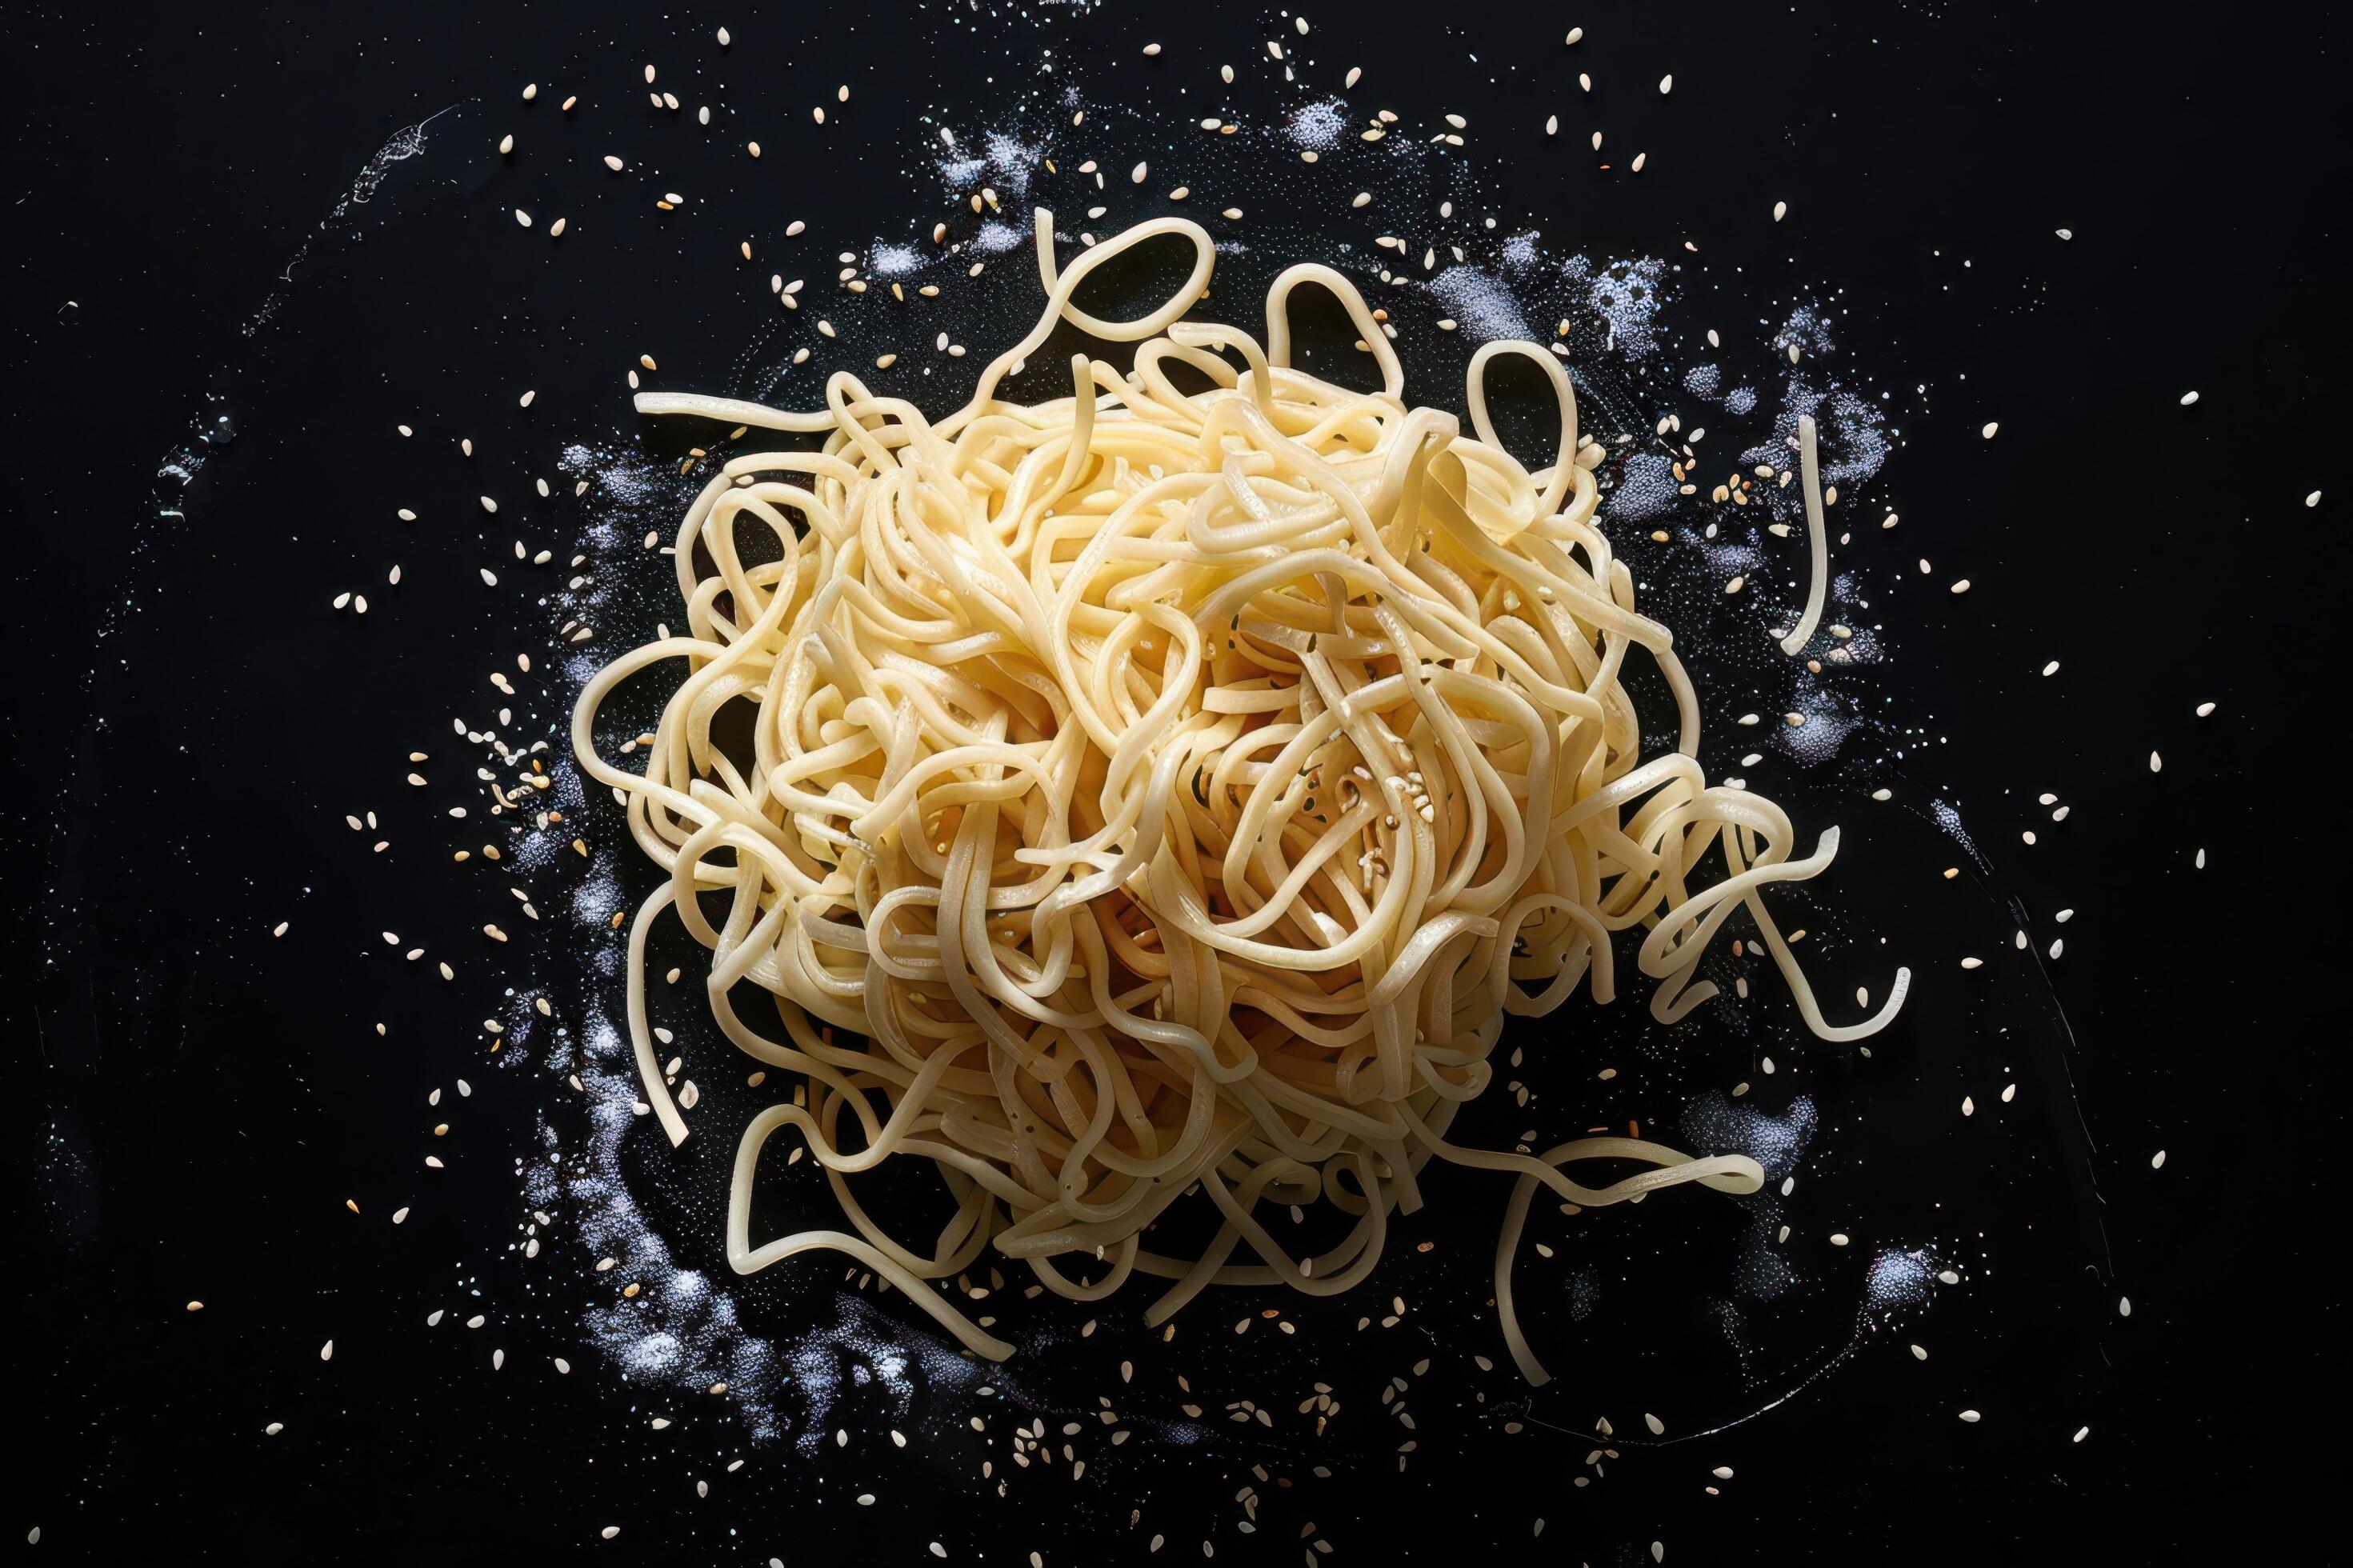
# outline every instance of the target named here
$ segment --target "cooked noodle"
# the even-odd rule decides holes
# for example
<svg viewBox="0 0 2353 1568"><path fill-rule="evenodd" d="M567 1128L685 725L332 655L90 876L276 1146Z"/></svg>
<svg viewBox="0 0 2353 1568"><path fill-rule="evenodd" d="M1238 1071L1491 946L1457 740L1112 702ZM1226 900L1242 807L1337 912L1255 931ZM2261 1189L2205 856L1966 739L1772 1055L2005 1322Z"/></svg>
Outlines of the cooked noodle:
<svg viewBox="0 0 2353 1568"><path fill-rule="evenodd" d="M810 1247L848 1252L990 1359L1012 1352L932 1288L994 1247L1065 1298L1098 1300L1138 1272L1173 1282L1145 1313L1158 1325L1211 1283L1343 1292L1374 1268L1390 1215L1419 1207L1419 1172L1432 1156L1519 1175L1496 1277L1505 1336L1525 1373L1543 1381L1510 1309L1509 1258L1535 1185L1585 1207L1686 1182L1753 1193L1763 1173L1744 1155L1698 1159L1633 1139L1585 1140L1538 1157L1458 1148L1444 1136L1460 1108L1486 1089L1504 1016L1550 1013L1588 976L1597 1002L1615 994L1610 933L1637 927L1655 1018L1672 1023L1715 993L1695 964L1733 911L1746 908L1814 1032L1841 1041L1876 1031L1901 1005L1908 974L1865 1023L1829 1026L1758 895L1829 865L1836 831L1800 858L1781 809L1745 790L1708 785L1695 760L1699 703L1662 626L1634 611L1631 578L1593 521L1599 447L1579 437L1568 378L1535 344L1486 344L1469 370L1470 422L1403 402L1403 367L1354 286L1328 267L1294 266L1269 291L1265 346L1230 326L1179 321L1208 289L1211 238L1181 218L1147 222L1057 268L1049 213L1036 232L1046 312L944 420L836 373L822 414L651 393L638 406L824 437L822 450L753 452L729 460L687 512L674 551L688 627L615 659L582 692L573 724L581 765L624 797L638 842L671 874L638 910L629 942L628 1023L649 1102L674 1142L688 1131L649 1036L643 979L647 927L666 906L712 953L708 1000L721 1029L749 1055L803 1081L742 1133L729 1203L728 1258L743 1273ZM808 1144L856 1233L814 1230L753 1245L749 1201L763 1145L786 1125ZM935 1161L955 1208L929 1254L897 1242L853 1197L847 1178L898 1155ZM1309 283L1340 300L1381 374L1378 392L1350 391L1290 367L1288 297ZM1145 317L1107 322L1072 302L1078 285L1112 257L1160 235L1194 247L1187 283ZM1485 406L1486 367L1507 352L1541 366L1559 404L1557 450L1533 474L1502 449ZM596 753L596 713L618 682L673 658L688 663L637 774ZM1021 405L996 389L1060 321L1136 348L1131 375L1075 354L1069 398ZM1620 665L1639 647L1662 668L1681 710L1680 749L1645 763ZM1335 1246L1294 1258L1255 1217L1261 1207L1324 1200L1354 1221ZM1221 1223L1198 1257L1166 1257L1142 1245L1157 1215L1200 1193ZM1653 1167L1596 1191L1556 1168L1587 1158ZM712 742L723 709L753 709L749 765ZM773 995L784 1037L762 1035L734 1007L744 983ZM744 524L768 529L782 559L746 566L736 541ZM1712 848L1724 874L1693 881ZM1211 388L1180 392L1175 366Z"/></svg>

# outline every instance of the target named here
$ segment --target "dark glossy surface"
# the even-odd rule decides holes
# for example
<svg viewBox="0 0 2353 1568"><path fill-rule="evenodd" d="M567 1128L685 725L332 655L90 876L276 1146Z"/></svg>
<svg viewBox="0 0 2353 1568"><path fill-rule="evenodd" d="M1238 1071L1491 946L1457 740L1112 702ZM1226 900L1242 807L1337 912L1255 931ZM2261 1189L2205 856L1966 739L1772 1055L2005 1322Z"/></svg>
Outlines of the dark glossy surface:
<svg viewBox="0 0 2353 1568"><path fill-rule="evenodd" d="M2301 1430L2340 1379L2330 1328L2342 1300L2325 1204L2341 1118L2323 912L2316 970L2274 952L2307 908L2326 911L2318 827L2334 726L2341 27L2315 14L2152 21L1874 6L1443 17L470 11L14 14L7 1152L24 1262L9 1362L17 1471L6 1535L42 1561L458 1562L649 1552L659 1562L1298 1562L1303 1525L1337 1563L1478 1552L1504 1562L2036 1560L2104 1549L2126 1562L2293 1536L2327 1453ZM1750 1138L1708 1097L1756 1085L1738 1104L1810 1128L1797 1191L1738 1205L1677 1194L1572 1223L1538 1215L1516 1275L1532 1333L1561 1380L1533 1395L1512 1377L1486 1300L1493 1231L1507 1184L1470 1172L1435 1177L1363 1298L1303 1305L1229 1295L1142 1331L1140 1293L1094 1309L1007 1308L1025 1352L979 1393L952 1361L920 1367L905 1398L793 1364L774 1388L778 1436L729 1402L630 1381L592 1342L613 1293L561 1211L535 1260L517 1162L581 1132L544 1036L507 1061L478 1022L544 988L576 1030L614 989L576 924L528 926L445 816L496 695L483 683L528 650L543 673L564 560L612 530L599 648L676 618L674 586L636 546L685 485L573 501L572 474L651 473L716 431L638 421L621 374L650 350L653 384L807 404L816 381L766 374L825 313L868 360L882 346L935 364L927 406L1032 313L1035 279L1016 252L940 321L975 353L936 363L910 330L834 292L832 254L964 222L930 179L927 115L960 127L1061 122L1045 49L1090 104L1097 130L1053 132L1116 181L1132 160L1269 216L1219 264L1219 313L1250 321L1257 285L1314 235L1363 245L1366 224L1305 206L1308 182L1164 129L1226 112L1255 126L1314 96L1264 68L1263 38L1322 92L1360 63L1350 108L1472 120L1472 146L1379 188L1407 213L1449 197L1554 253L1664 258L1672 346L1645 373L1593 361L1588 423L1700 412L1676 372L1723 329L1772 373L1768 329L1809 300L1834 313L1827 374L1872 396L1902 433L1885 468L1853 497L1852 564L1890 654L1826 698L1868 721L1828 761L1802 763L1725 719L1782 691L1689 552L1617 530L1712 704L1710 771L1744 773L1843 850L1783 924L1814 927L1814 976L1834 1017L1900 961L1917 989L1868 1058L1804 1043L1777 980L1752 966L1752 998L1660 1036L1646 988L1514 1029L1535 1107L1491 1095L1461 1124L1489 1142L1654 1121L1690 1144ZM722 1057L707 1136L628 1155L633 1189L681 1265L725 1275L715 1244L731 1129L759 1100ZM866 1344L927 1342L902 1304L835 1291L829 1264L733 1287L746 1328L853 1378ZM1084 1423L1089 1474L1008 1470L1013 1420ZM1411 392L1454 406L1463 345L1418 301ZM562 682L518 680L513 732L561 744ZM429 126L355 207L353 180L403 126ZM1322 1439L1291 1414L1313 1382L1350 1406ZM1888 1301L1913 1248L1965 1276ZM1065 163L1037 192L1075 226L1088 196ZM1571 1487L1599 1414L1623 1456ZM686 115L654 114L638 68L658 59ZM771 1192L779 1225L824 1209L813 1186ZM807 278L803 320L780 316L769 270ZM207 459L185 489L155 479L159 456ZM1113 1400L1135 1439L1108 1447L1092 1411ZM1235 1493L1261 1491L1259 1534L1237 1533ZM402 783L412 748L433 752L434 791ZM1228 1401L1253 1399L1283 1421L1232 1426ZM619 844L617 817L584 802L580 826ZM534 874L553 911L580 870ZM1416 1428L1377 1412L1393 1373ZM1957 804L1976 861L1934 821ZM376 809L380 832L353 834L344 812Z"/></svg>

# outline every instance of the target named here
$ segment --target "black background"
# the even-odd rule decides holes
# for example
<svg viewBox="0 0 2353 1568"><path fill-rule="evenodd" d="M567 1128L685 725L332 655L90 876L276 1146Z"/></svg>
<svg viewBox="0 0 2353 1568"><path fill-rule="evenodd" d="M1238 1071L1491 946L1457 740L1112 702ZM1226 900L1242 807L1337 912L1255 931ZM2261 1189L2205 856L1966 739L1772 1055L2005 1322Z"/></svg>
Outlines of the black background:
<svg viewBox="0 0 2353 1568"><path fill-rule="evenodd" d="M2000 1429L1920 1426L1875 1369L1743 1437L1742 1471L1770 1476L1708 1513L1689 1492L1580 1534L1569 1509L1463 1501L1324 1518L1345 1561L1492 1547L1509 1560L1628 1562L1661 1530L1681 1559L2278 1556L2327 1495L2342 1250L2325 1187L2343 1131L2332 813L2341 578L2337 477L2345 331L2341 24L2321 10L1855 5L1317 16L1372 77L1523 120L1576 102L1558 35L1569 22L1678 77L1674 115L1630 105L1660 175L1589 201L1590 160L1504 137L1498 182L1602 247L1662 250L1688 233L1847 289L1881 379L1922 387L1890 491L1978 587L1902 606L1905 702L1955 745L1943 768L2024 906L2096 905L2052 981L2080 1044L2068 1064L2104 1176L2095 1223L2116 1261L2088 1306L2014 1299L1978 1337L1980 1362L2020 1388L2075 1390L2096 1435L2081 1447ZM624 90L645 38L706 37L720 22L777 59L756 87L800 117L837 79L872 82L882 148L904 142L892 81L985 102L995 61L936 6L760 18L699 11L420 5L8 11L9 497L16 671L8 689L5 1140L18 1260L9 1345L9 1548L79 1561L390 1562L631 1549L668 1561L817 1561L818 1541L854 1559L914 1563L935 1536L987 1561L1020 1561L1033 1524L945 1486L879 1534L842 1535L840 1491L803 1494L789 1468L692 1525L677 1464L645 1457L634 1396L597 1375L491 1385L388 1333L321 1371L314 1348L364 1301L403 1315L462 1290L513 1207L511 1170L484 1159L398 1241L344 1224L343 1194L391 1207L380 1150L415 1144L418 1078L380 1059L364 1025L447 1034L465 1015L293 974L263 938L341 817L353 720L239 703L233 689L269 659L309 658L316 564L286 562L288 604L180 610L171 594L229 594L263 552L204 529L277 527L226 500L185 534L149 521L153 466L249 353L243 330L332 198L391 132L457 101L509 100L515 81L601 73ZM1282 24L1247 6L1129 17L1115 5L1028 21L1127 69L1143 37L1240 57ZM319 683L396 738L447 728L427 653ZM663 307L536 281L523 333L596 332L628 342ZM1575 1456L1501 1445L1467 1458L1457 1479L1486 1498L1562 1492ZM801 211L895 161L846 138L783 145ZM364 322L302 322L267 368L396 353ZM2018 853L2034 788L2062 785L2081 811L2063 858ZM311 453L416 402L416 377L396 395L273 439ZM1141 1561L1142 1545L1081 1520L1060 1561ZM489 621L448 627L441 665L473 670L501 644ZM505 343L410 345L454 381ZM296 531L333 537L361 501L327 488ZM1220 1537L1220 1561L1296 1561L1295 1541ZM510 279L417 279L407 304ZM522 1148L532 1106L490 1108Z"/></svg>

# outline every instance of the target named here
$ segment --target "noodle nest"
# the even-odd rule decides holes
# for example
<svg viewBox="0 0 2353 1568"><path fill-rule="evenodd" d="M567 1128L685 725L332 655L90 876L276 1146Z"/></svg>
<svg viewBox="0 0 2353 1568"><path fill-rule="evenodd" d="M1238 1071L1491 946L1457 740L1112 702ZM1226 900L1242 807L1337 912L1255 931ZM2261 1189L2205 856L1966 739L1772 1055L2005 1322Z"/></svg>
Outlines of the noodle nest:
<svg viewBox="0 0 2353 1568"><path fill-rule="evenodd" d="M1634 930L1654 1016L1672 1023L1715 993L1694 965L1725 921L1744 906L1818 1035L1844 1040L1873 1032L1900 1006L1905 984L1862 1025L1827 1026L1758 893L1828 865L1836 830L1800 858L1786 815L1755 794L1707 783L1695 760L1699 704L1663 626L1637 612L1630 576L1594 522L1599 460L1558 359L1532 342L1482 346L1466 385L1469 420L1407 403L1397 353L1353 284L1328 267L1294 266L1268 292L1264 343L1230 326L1179 319L1207 292L1211 238L1184 219L1149 222L1057 267L1049 213L1038 213L1037 255L1049 304L1036 329L984 371L974 400L944 420L836 373L820 414L679 395L641 395L638 407L822 437L821 446L733 457L686 513L674 551L687 626L617 658L582 693L573 729L582 766L625 798L635 839L667 871L629 932L628 1021L648 1100L674 1142L689 1130L649 1036L644 991L646 931L664 907L710 952L709 1005L730 1040L798 1085L743 1131L729 1206L727 1256L744 1273L811 1247L849 1253L988 1358L1013 1347L965 1319L935 1288L993 1250L1068 1299L1101 1299L1139 1272L1169 1283L1145 1314L1156 1325L1211 1283L1344 1292L1376 1267L1389 1215L1419 1207L1419 1173L1432 1156L1518 1174L1495 1270L1505 1337L1524 1373L1545 1380L1510 1311L1510 1257L1535 1187L1584 1208L1685 1183L1753 1193L1763 1173L1745 1155L1698 1158L1635 1138L1584 1139L1535 1156L1458 1147L1445 1136L1457 1111L1489 1088L1504 1017L1549 1014L1584 983L1600 1003L1615 995L1612 933ZM751 1240L751 1189L765 1143L787 1126L824 1170L851 1227ZM1188 281L1148 315L1109 322L1074 303L1077 285L1113 255L1161 237L1193 247ZM1330 290L1352 318L1382 385L1352 391L1290 365L1289 300L1303 283ZM952 1209L929 1252L902 1244L857 1202L848 1178L907 1156L935 1162ZM1556 449L1533 472L1503 449L1488 416L1485 374L1505 353L1540 366L1558 403ZM594 744L599 704L628 676L683 660L638 773L605 759ZM996 395L1060 321L1134 348L1131 373L1073 355L1069 396L1026 405ZM1663 670L1679 705L1680 747L1646 762L1621 668L1636 649ZM1322 1205L1344 1215L1326 1248L1294 1258L1258 1217L1266 1206ZM1215 1234L1191 1257L1155 1251L1148 1232L1171 1205L1207 1201ZM1639 1167L1596 1188L1560 1169L1588 1159ZM747 1021L737 1004L760 992L779 1023Z"/></svg>

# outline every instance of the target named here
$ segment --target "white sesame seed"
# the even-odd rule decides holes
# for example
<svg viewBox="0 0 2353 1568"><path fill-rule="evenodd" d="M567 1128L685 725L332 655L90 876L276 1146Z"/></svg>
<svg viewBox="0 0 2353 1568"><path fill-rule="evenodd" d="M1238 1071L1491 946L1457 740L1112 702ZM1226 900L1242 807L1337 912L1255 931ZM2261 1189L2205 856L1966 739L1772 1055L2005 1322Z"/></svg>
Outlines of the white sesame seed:
<svg viewBox="0 0 2353 1568"><path fill-rule="evenodd" d="M1786 216L1788 205L1784 201L1777 201L1773 209L1773 218L1776 223L1782 221Z"/></svg>
<svg viewBox="0 0 2353 1568"><path fill-rule="evenodd" d="M1991 440L1997 434L2000 426L1998 422L1989 422L1981 428L1981 437L1985 439Z"/></svg>
<svg viewBox="0 0 2353 1568"><path fill-rule="evenodd" d="M2149 771L2154 773L2161 772L2162 763L2160 754L2153 751L2149 756Z"/></svg>
<svg viewBox="0 0 2353 1568"><path fill-rule="evenodd" d="M1674 79L1671 73L1660 79L1659 90L1662 96L1672 92Z"/></svg>
<svg viewBox="0 0 2353 1568"><path fill-rule="evenodd" d="M716 37L717 41L722 47L727 47L732 42L730 32L726 26L723 26L717 29Z"/></svg>
<svg viewBox="0 0 2353 1568"><path fill-rule="evenodd" d="M1976 1424L1982 1419L1980 1413L1974 1409L1965 1409L1959 1413L1959 1419L1966 1423Z"/></svg>
<svg viewBox="0 0 2353 1568"><path fill-rule="evenodd" d="M519 226L527 228L532 226L533 220L529 213L522 209L518 208L514 210L514 216Z"/></svg>
<svg viewBox="0 0 2353 1568"><path fill-rule="evenodd" d="M2188 406L2195 404L2199 401L2200 394L2194 390L2184 393L2179 400L2181 405Z"/></svg>

